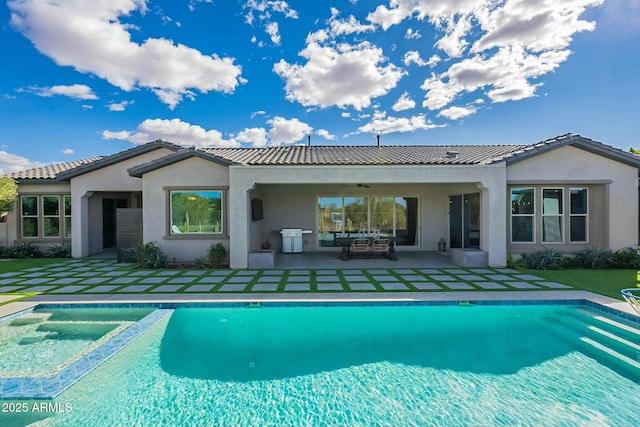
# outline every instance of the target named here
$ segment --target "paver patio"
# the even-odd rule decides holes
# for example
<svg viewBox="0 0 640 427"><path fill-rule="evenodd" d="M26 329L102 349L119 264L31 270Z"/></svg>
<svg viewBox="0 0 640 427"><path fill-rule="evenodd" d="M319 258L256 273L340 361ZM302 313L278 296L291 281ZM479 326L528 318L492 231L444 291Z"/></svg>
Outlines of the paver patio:
<svg viewBox="0 0 640 427"><path fill-rule="evenodd" d="M132 264L117 264L114 260L96 259L73 259L50 265L1 274L0 292L37 292L57 294L84 295L112 293L203 293L208 294L238 292L251 293L338 292L388 291L397 292L464 290L480 291L489 290L534 290L567 289L571 287L560 283L548 281L536 276L505 268L370 268L348 268L342 269L326 268L291 270L276 269L270 270L136 270Z"/></svg>

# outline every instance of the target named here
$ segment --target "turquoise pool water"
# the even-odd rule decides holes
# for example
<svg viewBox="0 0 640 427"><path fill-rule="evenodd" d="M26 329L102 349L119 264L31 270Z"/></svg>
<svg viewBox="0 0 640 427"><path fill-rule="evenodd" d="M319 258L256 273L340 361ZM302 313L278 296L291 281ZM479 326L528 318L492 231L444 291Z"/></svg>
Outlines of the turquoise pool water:
<svg viewBox="0 0 640 427"><path fill-rule="evenodd" d="M383 307L192 308L179 309L54 400L56 410L44 413L0 414L0 426L28 424L52 426L311 425L327 425L558 426L591 425L623 426L640 425L640 385L636 369L591 352L580 338L587 334L576 327L593 316L582 307L556 306L387 306ZM635 341L632 330L624 340Z"/></svg>

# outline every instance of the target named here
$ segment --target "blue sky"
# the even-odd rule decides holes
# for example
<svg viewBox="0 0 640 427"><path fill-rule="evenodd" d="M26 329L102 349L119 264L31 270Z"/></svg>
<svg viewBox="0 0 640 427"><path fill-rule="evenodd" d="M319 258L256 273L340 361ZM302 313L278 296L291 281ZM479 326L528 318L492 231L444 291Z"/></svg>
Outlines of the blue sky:
<svg viewBox="0 0 640 427"><path fill-rule="evenodd" d="M530 143L572 132L624 149L640 146L637 129L640 93L640 2L629 0L347 0L318 1L246 0L63 0L11 0L0 5L0 53L4 59L0 72L0 172L9 172L43 164L109 154L159 138L186 145L257 147L305 143L309 134L314 145L340 144L359 145L375 144L377 133L385 145L420 144L493 144Z"/></svg>

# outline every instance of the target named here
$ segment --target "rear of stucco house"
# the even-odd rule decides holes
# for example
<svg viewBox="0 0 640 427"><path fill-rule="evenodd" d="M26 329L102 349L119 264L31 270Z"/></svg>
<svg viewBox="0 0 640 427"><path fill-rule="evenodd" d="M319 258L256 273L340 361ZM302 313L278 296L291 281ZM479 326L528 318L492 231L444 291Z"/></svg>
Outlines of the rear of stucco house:
<svg viewBox="0 0 640 427"><path fill-rule="evenodd" d="M268 241L276 251L282 251L280 229L298 228L310 231L303 238L303 252L338 252L337 236L355 234L393 238L398 251L436 251L443 240L449 248L465 248L485 251L489 266L505 266L507 253L519 254L551 247L570 254L591 246L616 250L638 243L638 174L640 159L632 154L577 135L569 134L529 145L387 146L296 146L257 148L189 148L158 140L113 155L33 169L12 174L19 184L16 208L7 218L7 242L32 241L45 246L70 240L74 257L90 256L118 244L117 213L127 210L139 216L139 240L157 242L170 259L188 262L204 254L212 243L222 242L229 250L231 268L248 268L248 254L259 249Z"/></svg>

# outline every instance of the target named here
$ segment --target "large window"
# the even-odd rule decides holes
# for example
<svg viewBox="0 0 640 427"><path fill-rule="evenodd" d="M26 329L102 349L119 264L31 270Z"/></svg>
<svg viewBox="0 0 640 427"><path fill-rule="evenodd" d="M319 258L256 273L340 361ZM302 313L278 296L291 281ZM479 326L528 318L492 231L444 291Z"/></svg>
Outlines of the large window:
<svg viewBox="0 0 640 427"><path fill-rule="evenodd" d="M172 190L170 193L170 232L173 235L188 234L219 234L223 233L223 192L220 190Z"/></svg>
<svg viewBox="0 0 640 427"><path fill-rule="evenodd" d="M558 243L563 242L563 190L560 188L555 188L551 189L542 189L542 243Z"/></svg>
<svg viewBox="0 0 640 427"><path fill-rule="evenodd" d="M63 237L67 238L71 237L71 195L48 195L24 195L20 197L21 219L20 221L22 238L58 238Z"/></svg>
<svg viewBox="0 0 640 427"><path fill-rule="evenodd" d="M317 201L318 217L318 233L320 246L337 246L341 244L341 238L364 237L391 237L397 245L417 245L417 221L418 199L414 197L380 196L365 197L347 196L333 196L331 197L318 197Z"/></svg>
<svg viewBox="0 0 640 427"><path fill-rule="evenodd" d="M534 188L513 188L511 191L511 240L514 242L534 242L535 202L535 192Z"/></svg>
<svg viewBox="0 0 640 427"><path fill-rule="evenodd" d="M570 188L570 222L569 226L570 232L570 242L587 242L588 238L587 234L588 214L588 206L587 202L588 198L588 192L587 188Z"/></svg>
<svg viewBox="0 0 640 427"><path fill-rule="evenodd" d="M559 186L551 188L511 188L511 243L518 243L559 244L566 243L589 243L588 231L589 227L588 188L580 187ZM536 209L539 204L541 209Z"/></svg>

